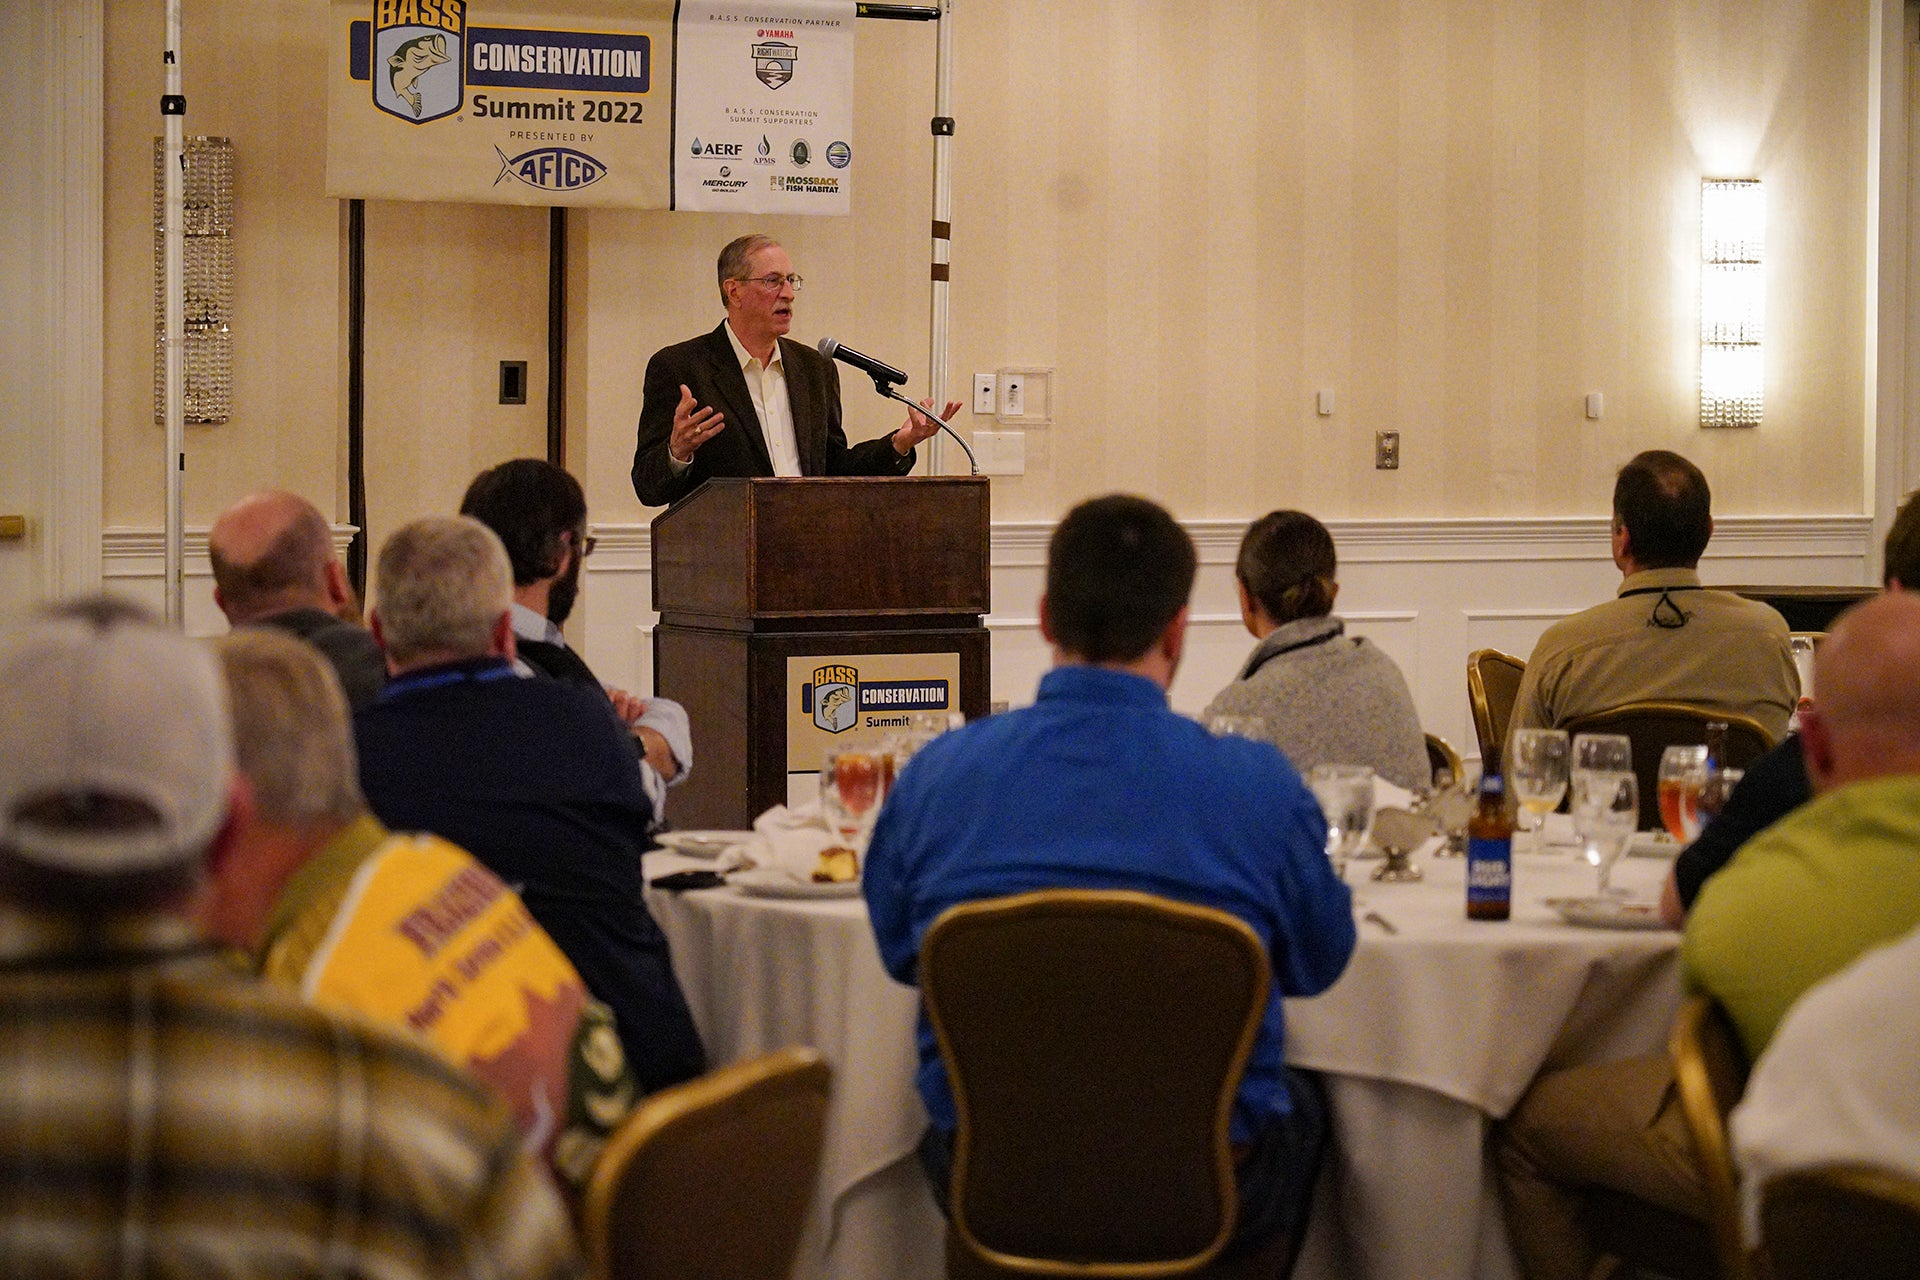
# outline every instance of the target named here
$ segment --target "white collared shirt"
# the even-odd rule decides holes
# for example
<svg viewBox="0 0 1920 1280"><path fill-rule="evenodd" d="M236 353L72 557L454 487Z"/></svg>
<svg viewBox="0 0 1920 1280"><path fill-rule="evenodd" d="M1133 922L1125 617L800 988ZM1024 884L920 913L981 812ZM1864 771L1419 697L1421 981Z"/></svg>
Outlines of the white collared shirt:
<svg viewBox="0 0 1920 1280"><path fill-rule="evenodd" d="M796 477L803 475L780 345L776 337L770 363L764 366L746 350L729 322L724 327L739 363L767 444L775 476Z"/></svg>

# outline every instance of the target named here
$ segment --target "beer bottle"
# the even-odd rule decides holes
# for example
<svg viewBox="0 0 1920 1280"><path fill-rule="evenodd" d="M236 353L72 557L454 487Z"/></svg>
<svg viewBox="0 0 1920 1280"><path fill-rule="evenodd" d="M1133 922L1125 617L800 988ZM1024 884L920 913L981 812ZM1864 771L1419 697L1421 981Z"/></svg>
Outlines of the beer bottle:
<svg viewBox="0 0 1920 1280"><path fill-rule="evenodd" d="M1478 788L1478 806L1467 826L1466 889L1466 916L1473 920L1507 920L1510 914L1512 864L1511 853L1512 823L1506 812L1504 786L1497 759L1489 759Z"/></svg>

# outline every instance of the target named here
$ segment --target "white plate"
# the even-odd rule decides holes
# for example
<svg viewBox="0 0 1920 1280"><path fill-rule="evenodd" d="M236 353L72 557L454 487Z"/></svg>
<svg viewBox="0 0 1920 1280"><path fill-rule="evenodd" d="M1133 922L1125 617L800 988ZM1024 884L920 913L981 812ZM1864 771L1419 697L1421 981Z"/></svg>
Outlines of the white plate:
<svg viewBox="0 0 1920 1280"><path fill-rule="evenodd" d="M747 896L786 899L826 899L858 896L861 890L860 881L827 882L799 881L783 871L771 869L751 869L735 872L728 877L728 883Z"/></svg>
<svg viewBox="0 0 1920 1280"><path fill-rule="evenodd" d="M1628 856L1656 858L1676 858L1684 846L1665 830L1637 832L1632 838L1627 850Z"/></svg>
<svg viewBox="0 0 1920 1280"><path fill-rule="evenodd" d="M1658 904L1651 902L1608 897L1546 898L1545 905L1557 912L1567 923L1585 927L1631 930L1652 930L1668 928L1659 913Z"/></svg>
<svg viewBox="0 0 1920 1280"><path fill-rule="evenodd" d="M728 848L749 841L756 833L746 830L690 830L659 833L655 838L660 845L684 856L709 859L716 858Z"/></svg>

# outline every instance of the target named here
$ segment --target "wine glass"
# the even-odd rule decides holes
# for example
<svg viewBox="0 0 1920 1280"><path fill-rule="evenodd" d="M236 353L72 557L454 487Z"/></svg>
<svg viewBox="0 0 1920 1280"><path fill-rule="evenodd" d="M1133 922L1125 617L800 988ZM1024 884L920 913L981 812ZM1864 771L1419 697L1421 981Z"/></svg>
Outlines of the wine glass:
<svg viewBox="0 0 1920 1280"><path fill-rule="evenodd" d="M1689 842L1696 837L1701 826L1697 806L1706 774L1707 748L1703 745L1676 744L1664 748L1658 772L1658 796L1663 825L1676 840Z"/></svg>
<svg viewBox="0 0 1920 1280"><path fill-rule="evenodd" d="M1627 772L1633 769L1631 740L1628 736L1616 734L1582 733L1573 738L1573 769L1579 771Z"/></svg>
<svg viewBox="0 0 1920 1280"><path fill-rule="evenodd" d="M1598 891L1599 896L1620 896L1609 885L1613 867L1624 853L1638 824L1639 798L1636 776L1630 771L1590 770L1574 776L1572 809L1575 828L1583 842L1587 861L1599 868Z"/></svg>
<svg viewBox="0 0 1920 1280"><path fill-rule="evenodd" d="M860 750L834 750L826 755L821 773L820 786L822 809L829 823L846 844L857 849L863 843L860 839L882 796L883 761L879 752Z"/></svg>
<svg viewBox="0 0 1920 1280"><path fill-rule="evenodd" d="M1547 814L1557 807L1566 792L1569 778L1569 742L1567 733L1560 730L1526 728L1514 730L1506 769L1507 779L1519 804L1522 829L1533 833L1530 852L1539 852L1542 840L1539 831Z"/></svg>
<svg viewBox="0 0 1920 1280"><path fill-rule="evenodd" d="M1371 767L1339 764L1323 764L1312 767L1307 776L1308 786L1319 803L1327 822L1327 852L1338 878L1344 879L1346 862L1365 843L1372 818L1375 774Z"/></svg>

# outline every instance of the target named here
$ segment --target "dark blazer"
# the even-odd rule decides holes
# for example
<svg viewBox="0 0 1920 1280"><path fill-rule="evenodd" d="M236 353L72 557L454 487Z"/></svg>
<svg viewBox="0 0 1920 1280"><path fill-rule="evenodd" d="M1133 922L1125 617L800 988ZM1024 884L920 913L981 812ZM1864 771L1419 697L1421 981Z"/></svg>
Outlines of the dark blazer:
<svg viewBox="0 0 1920 1280"><path fill-rule="evenodd" d="M661 349L648 361L632 476L636 496L650 507L679 501L709 478L773 476L771 456L746 383L723 322L708 334ZM811 348L782 337L780 344L802 473L808 476L901 476L911 471L916 454L897 455L888 435L849 448L843 430L838 367ZM668 462L668 445L681 385L689 387L698 404L721 410L726 426L696 451L690 467L676 478Z"/></svg>
<svg viewBox="0 0 1920 1280"><path fill-rule="evenodd" d="M531 914L567 956L591 992L613 1010L629 1062L648 1092L699 1075L707 1066L698 1034L673 971L668 944L642 900L641 840L651 813L630 740L602 692L558 680L515 678L502 660L484 659L426 669L396 679L355 719L361 786L374 813L396 831L431 831L463 847L519 892Z"/></svg>

